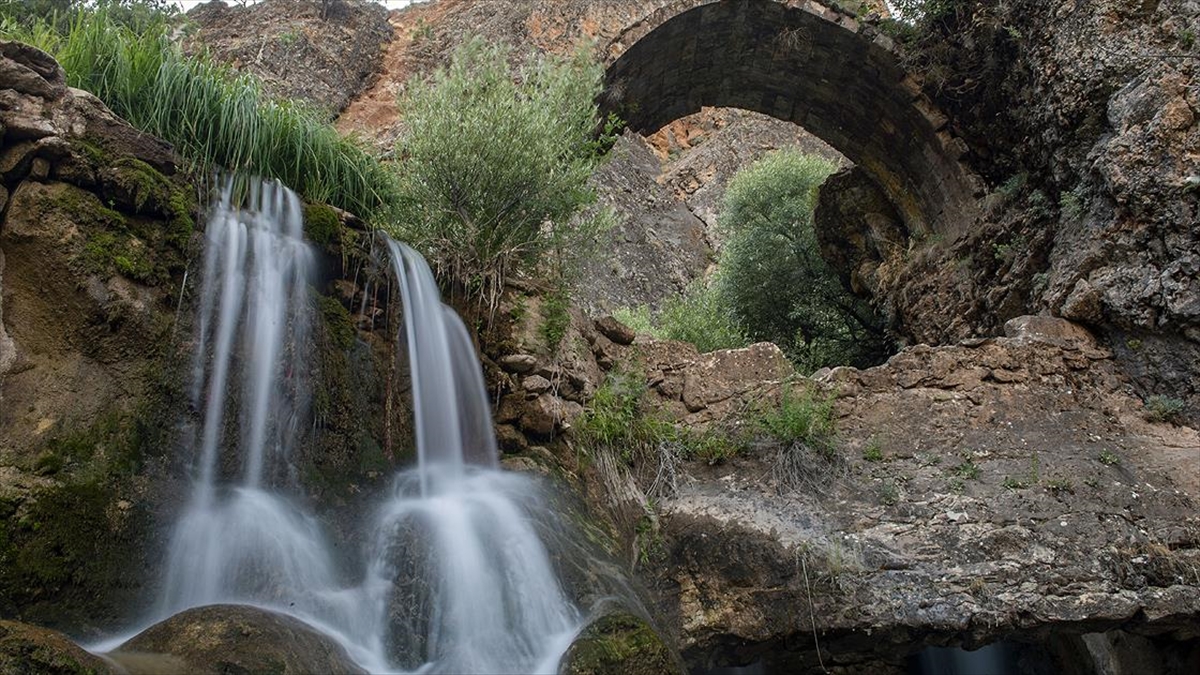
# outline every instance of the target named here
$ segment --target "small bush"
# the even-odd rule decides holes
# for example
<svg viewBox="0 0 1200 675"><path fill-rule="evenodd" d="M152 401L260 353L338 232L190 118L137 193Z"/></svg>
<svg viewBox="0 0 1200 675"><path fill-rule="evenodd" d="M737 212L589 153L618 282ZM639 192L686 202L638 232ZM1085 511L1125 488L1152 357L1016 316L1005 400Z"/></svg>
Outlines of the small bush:
<svg viewBox="0 0 1200 675"><path fill-rule="evenodd" d="M1060 196L1060 211L1063 217L1070 221L1078 221L1084 216L1084 203L1081 197L1075 192L1063 192Z"/></svg>
<svg viewBox="0 0 1200 675"><path fill-rule="evenodd" d="M749 341L728 306L723 301L718 289L718 282L695 280L681 295L667 299L657 315L653 315L648 307L623 308L613 314L616 318L640 333L651 335L658 339L678 340L693 344L700 352L705 353L721 349L733 349L748 346Z"/></svg>
<svg viewBox="0 0 1200 675"><path fill-rule="evenodd" d="M547 347L551 353L556 351L566 333L571 318L569 313L570 295L566 288L559 286L543 296L542 313L542 322L539 327L541 335Z"/></svg>
<svg viewBox="0 0 1200 675"><path fill-rule="evenodd" d="M1177 422L1186 409L1186 404L1182 399L1159 395L1152 395L1145 400L1144 416L1148 421L1157 422Z"/></svg>
<svg viewBox="0 0 1200 675"><path fill-rule="evenodd" d="M963 479L974 480L979 478L980 472L980 468L971 459L967 459L962 463L954 467L951 471L957 476Z"/></svg>
<svg viewBox="0 0 1200 675"><path fill-rule="evenodd" d="M655 440L658 432L657 425L644 424L643 396L648 389L640 374L615 370L608 374L604 382L597 390L581 422L575 426L574 434L584 442L590 445L629 449L636 445Z"/></svg>
<svg viewBox="0 0 1200 675"><path fill-rule="evenodd" d="M449 67L438 71L426 82L410 83L400 102L407 129L396 146L403 186L395 234L424 252L439 276L463 288L468 296L495 308L509 274L536 272L551 252L561 261L585 254L607 222L604 212L582 213L596 198L587 182L603 148L595 145L595 131L602 126L594 100L601 90L602 68L581 50L572 60L530 55L516 71L510 65L511 49L475 38L466 41L454 52Z"/></svg>
<svg viewBox="0 0 1200 675"><path fill-rule="evenodd" d="M884 458L881 441L877 437L872 437L866 445L863 452L863 460L870 462L882 462Z"/></svg>
<svg viewBox="0 0 1200 675"><path fill-rule="evenodd" d="M801 444L814 449L825 455L832 455L835 450L834 438L835 428L832 398L819 399L808 389L798 392L786 385L780 392L778 406L765 405L758 410L757 427L769 437L783 444Z"/></svg>

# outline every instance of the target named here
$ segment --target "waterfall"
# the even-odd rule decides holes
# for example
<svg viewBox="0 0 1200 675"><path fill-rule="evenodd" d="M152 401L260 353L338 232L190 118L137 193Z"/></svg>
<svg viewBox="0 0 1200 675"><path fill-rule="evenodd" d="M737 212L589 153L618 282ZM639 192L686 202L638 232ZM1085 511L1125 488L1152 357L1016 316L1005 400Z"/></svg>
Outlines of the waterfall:
<svg viewBox="0 0 1200 675"><path fill-rule="evenodd" d="M456 314L441 302L433 275L423 258L408 246L388 240L392 261L401 289L413 389L419 468L398 477L393 497L384 505L377 527L372 570L390 577L416 562L428 586L396 590L393 609L429 608L428 616L409 616L407 633L394 635L392 651L406 656L410 668L423 659L433 672L553 673L582 618L566 598L556 578L547 553L525 511L538 506L536 487L526 478L496 470L497 449L482 373L466 328Z"/></svg>
<svg viewBox="0 0 1200 675"><path fill-rule="evenodd" d="M418 466L398 473L391 491L365 520L373 524L368 545L349 564L337 565L323 527L303 499L290 457L307 422L311 382L310 290L316 256L302 236L302 210L295 194L276 183L254 184L241 199L227 182L213 207L208 221L191 396L201 415L193 493L171 537L165 583L156 621L189 607L222 602L253 604L295 615L333 636L367 670L433 673L554 673L582 618L565 594L529 516L543 507L534 480L497 469L497 449L482 372L469 335L459 316L442 303L431 271L419 254L402 244L387 241L404 308L404 343L412 376Z"/></svg>

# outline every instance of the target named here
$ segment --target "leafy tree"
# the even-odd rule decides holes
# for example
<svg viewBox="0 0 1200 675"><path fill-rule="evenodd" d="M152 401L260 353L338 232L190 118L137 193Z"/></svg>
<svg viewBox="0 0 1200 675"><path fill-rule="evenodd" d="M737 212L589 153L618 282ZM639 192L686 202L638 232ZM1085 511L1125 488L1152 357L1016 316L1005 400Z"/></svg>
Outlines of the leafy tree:
<svg viewBox="0 0 1200 675"><path fill-rule="evenodd" d="M792 148L773 152L737 174L730 183L719 223L728 238L720 263L722 273L719 292L751 339L772 341L784 349L800 369L811 371L826 365L875 365L891 351L882 321L865 301L849 293L822 257L812 217L820 184L834 171L834 165L821 158L805 155Z"/></svg>
<svg viewBox="0 0 1200 675"><path fill-rule="evenodd" d="M396 146L403 191L396 234L422 249L442 278L447 279L494 308L508 275L552 266L560 277L607 219L598 214L582 215L597 198L586 182L599 158L595 132L602 127L594 100L601 88L602 68L581 51L570 59L531 55L512 67L511 49L475 38L465 41L454 53L448 68L437 71L428 81L411 84L400 100L406 130Z"/></svg>

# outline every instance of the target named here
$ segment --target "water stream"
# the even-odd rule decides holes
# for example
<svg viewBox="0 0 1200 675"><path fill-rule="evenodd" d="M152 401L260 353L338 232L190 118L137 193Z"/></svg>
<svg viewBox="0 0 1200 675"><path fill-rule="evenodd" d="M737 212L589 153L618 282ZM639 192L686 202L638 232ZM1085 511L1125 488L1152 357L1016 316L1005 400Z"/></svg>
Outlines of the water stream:
<svg viewBox="0 0 1200 675"><path fill-rule="evenodd" d="M403 301L404 333L396 342L406 345L413 386L418 466L397 474L391 492L363 519L373 524L367 546L339 566L322 526L304 500L291 458L308 420L311 379L311 290L316 254L303 239L301 205L290 189L263 182L239 200L227 185L210 213L201 285L193 398L204 419L197 443L194 490L171 538L165 587L154 619L160 620L189 607L225 602L259 605L302 618L337 639L360 665L374 672L471 673L553 673L583 619L559 584L546 550L531 523L530 513L542 507L535 482L526 477L498 470L496 444L481 370L469 334L458 316L441 301L434 279L422 256L402 244L387 241Z"/></svg>

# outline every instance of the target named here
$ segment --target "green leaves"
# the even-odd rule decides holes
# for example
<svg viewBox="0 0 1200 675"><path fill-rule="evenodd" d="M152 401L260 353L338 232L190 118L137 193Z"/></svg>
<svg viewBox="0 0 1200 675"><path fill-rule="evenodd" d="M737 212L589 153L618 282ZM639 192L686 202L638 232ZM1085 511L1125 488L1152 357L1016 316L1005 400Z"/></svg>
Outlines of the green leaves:
<svg viewBox="0 0 1200 675"><path fill-rule="evenodd" d="M829 161L790 148L769 154L734 177L728 188L719 224L728 239L720 264L722 272L719 288L722 298L752 340L768 340L780 346L801 369L810 372L824 366L839 365L872 366L888 354L890 346L881 319L875 315L867 302L849 293L822 256L812 217L820 184L836 169Z"/></svg>
<svg viewBox="0 0 1200 675"><path fill-rule="evenodd" d="M396 234L423 250L441 275L468 284L467 292L493 306L509 273L534 270L550 251L571 252L593 236L604 218L577 216L596 199L586 182L597 161L593 132L600 124L594 100L600 90L602 69L582 51L569 60L529 55L518 68L509 65L512 55L508 47L471 38L456 51L448 68L436 72L429 80L412 84L399 101L407 129L397 145L403 192Z"/></svg>
<svg viewBox="0 0 1200 675"><path fill-rule="evenodd" d="M90 91L133 126L171 142L180 154L202 167L217 166L281 180L311 201L327 202L368 219L378 219L386 206L397 200L397 178L356 140L343 136L305 105L295 101L270 99L253 76L236 73L205 58L187 58L170 39L170 26L164 21L118 22L107 9L80 9L72 16L65 34L42 22L25 27L7 21L0 30L4 37L28 42L52 54L64 66L70 85Z"/></svg>

